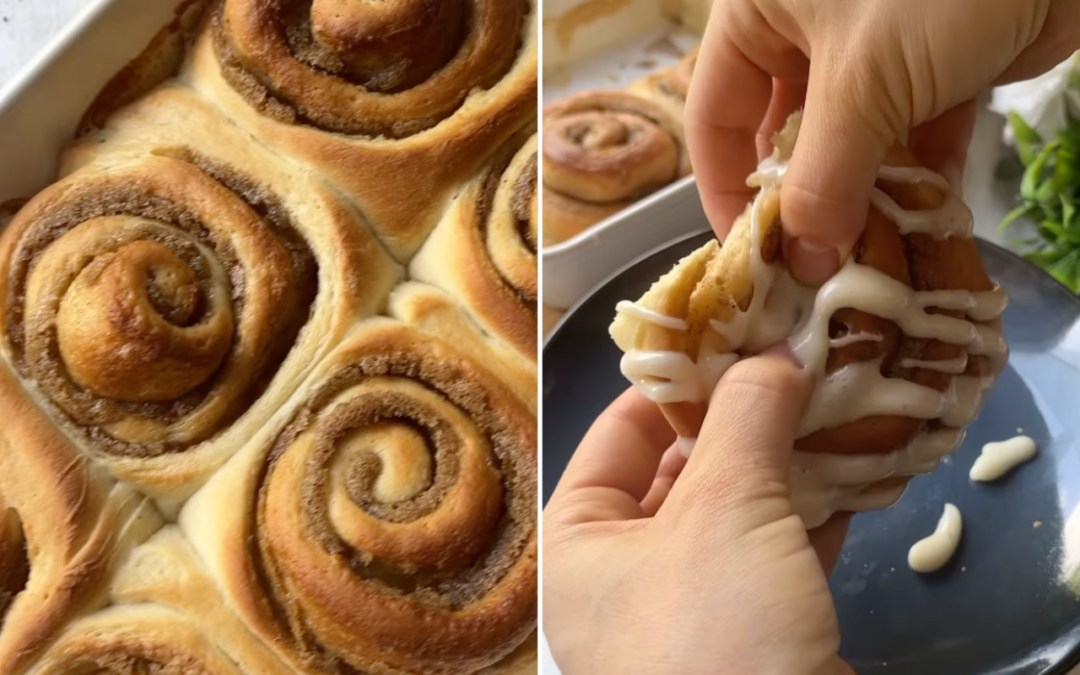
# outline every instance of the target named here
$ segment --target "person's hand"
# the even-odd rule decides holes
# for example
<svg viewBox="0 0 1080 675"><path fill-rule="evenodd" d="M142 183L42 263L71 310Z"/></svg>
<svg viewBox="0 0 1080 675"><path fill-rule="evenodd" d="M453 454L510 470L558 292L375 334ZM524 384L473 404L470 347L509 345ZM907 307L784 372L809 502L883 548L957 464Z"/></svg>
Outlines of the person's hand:
<svg viewBox="0 0 1080 675"><path fill-rule="evenodd" d="M714 394L693 454L687 463L672 445L675 436L657 407L631 388L598 418L573 457L544 514L544 632L563 675L618 673L761 675L835 675L852 672L838 660L839 628L826 577L834 565L847 528L848 516L837 517L808 535L788 497L788 479L795 429L812 390L811 376L784 356L765 355L739 361L723 377Z"/></svg>
<svg viewBox="0 0 1080 675"><path fill-rule="evenodd" d="M785 257L798 280L817 286L831 276L850 251L864 227L871 189L887 147L905 136L919 160L958 184L975 120L974 96L985 86L1034 77L1052 68L1080 47L1080 3L1075 0L716 0L696 65L687 104L687 134L692 159L708 217L722 239L752 196L744 181L757 162L771 151L769 139L805 101L805 110L797 148L783 181L780 213L785 232Z"/></svg>

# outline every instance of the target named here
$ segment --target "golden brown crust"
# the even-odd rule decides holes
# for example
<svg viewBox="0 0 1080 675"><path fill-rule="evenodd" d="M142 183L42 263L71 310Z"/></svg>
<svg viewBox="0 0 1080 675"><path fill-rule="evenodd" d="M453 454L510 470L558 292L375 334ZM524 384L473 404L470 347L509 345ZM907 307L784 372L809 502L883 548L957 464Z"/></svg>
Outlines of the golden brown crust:
<svg viewBox="0 0 1080 675"><path fill-rule="evenodd" d="M546 106L543 117L544 238L547 246L570 238L592 225L691 172L681 121L662 105L628 92L612 91L589 91L576 94Z"/></svg>
<svg viewBox="0 0 1080 675"><path fill-rule="evenodd" d="M495 151L535 117L538 77L537 10L531 0L467 0L463 31L451 45L459 48L444 65L418 84L398 91L392 83L376 81L390 73L377 59L358 66L368 74L360 85L347 66L310 32L312 17L291 2L273 6L248 0L227 0L196 42L183 77L259 139L311 165L358 205L396 258L404 262L418 249L449 201ZM378 3L390 13L383 28L351 38L373 38L375 44L390 34L397 10L418 19L420 26L444 28L439 15L424 16L425 8L449 4L418 2ZM425 47L422 54L413 54L397 86L422 76L431 67L423 62L439 53ZM326 2L314 4L340 7L344 22L328 29L340 38L360 5ZM306 57L297 60L289 51L298 48ZM384 87L388 91L369 91L367 87Z"/></svg>
<svg viewBox="0 0 1080 675"><path fill-rule="evenodd" d="M74 622L65 630L55 645L34 668L31 675L66 675L88 673L114 675L143 675L148 672L157 675L246 675L257 672L273 675L291 675L287 669L252 671L244 670L234 662L227 650L203 630L199 618L183 615L155 605L113 607Z"/></svg>
<svg viewBox="0 0 1080 675"><path fill-rule="evenodd" d="M536 670L536 351L538 164L535 133L538 11L533 0L388 0L384 2L213 0L204 22L196 21L202 0L185 0L176 21L107 86L83 119L81 135L62 156L62 179L26 204L0 205L0 284L0 671L5 675L293 675L332 672L519 675ZM406 280L405 266L440 222L423 274L436 286Z"/></svg>
<svg viewBox="0 0 1080 675"><path fill-rule="evenodd" d="M340 341L355 322L380 310L400 270L354 214L324 187L268 154L188 90L166 85L113 117L105 128L72 147L66 158L71 175L39 194L24 207L0 239L0 326L4 345L21 376L33 382L62 425L90 456L105 461L116 475L140 485L172 511L256 429L262 426L319 358Z"/></svg>
<svg viewBox="0 0 1080 675"><path fill-rule="evenodd" d="M389 311L391 315L427 333L440 336L499 376L529 407L535 415L537 409L537 370L535 361L524 356L505 343L487 334L470 316L467 309L447 293L435 287L416 282L408 282L396 288L390 298Z"/></svg>
<svg viewBox="0 0 1080 675"><path fill-rule="evenodd" d="M391 320L371 319L325 363L297 400L284 432L263 435L187 504L180 521L235 609L294 668L388 672L468 673L496 664L517 649L536 629L536 432L532 416L513 394L477 364L445 342ZM227 544L239 541L250 543L245 551Z"/></svg>
<svg viewBox="0 0 1080 675"><path fill-rule="evenodd" d="M0 610L0 672L20 675L51 642L66 622L105 604L108 580L128 551L159 527L162 519L149 500L127 486L115 484L103 471L78 455L48 419L31 401L4 365L0 364L0 407L5 417L0 434L0 507L2 524L0 548L3 606Z"/></svg>
<svg viewBox="0 0 1080 675"><path fill-rule="evenodd" d="M31 675L64 675L102 670L110 675L143 675L148 672L172 675L294 675L298 672L277 658L269 647L256 638L227 604L201 560L177 526L168 524L132 553L110 582L109 593L113 606L71 623L31 671Z"/></svg>
<svg viewBox="0 0 1080 675"><path fill-rule="evenodd" d="M463 303L487 332L511 346L523 357L535 363L537 356L538 273L537 268L537 139L535 135L507 147L459 196L410 264L412 278L441 287Z"/></svg>

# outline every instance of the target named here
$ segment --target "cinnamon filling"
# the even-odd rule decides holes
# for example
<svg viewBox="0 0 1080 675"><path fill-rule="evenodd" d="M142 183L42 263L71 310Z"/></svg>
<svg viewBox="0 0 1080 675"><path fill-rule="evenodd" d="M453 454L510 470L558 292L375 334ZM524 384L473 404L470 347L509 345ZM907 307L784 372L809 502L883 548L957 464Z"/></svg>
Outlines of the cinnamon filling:
<svg viewBox="0 0 1080 675"><path fill-rule="evenodd" d="M473 91L493 88L510 71L523 45L522 30L530 10L527 0L495 0L500 5L489 7L481 0L398 0L376 3L357 3L339 0L277 0L259 9L261 28L242 38L228 21L228 0L222 0L212 15L215 45L224 78L245 100L263 114L286 123L301 124L343 134L405 138L431 128L454 114ZM314 99L305 87L279 84L305 72L312 77L332 77L336 91ZM398 107L383 101L366 116L353 107L363 96L405 96ZM274 50L250 43L243 50L235 40L272 41ZM511 44L504 40L510 33L517 37ZM419 95L424 88L432 89L430 95Z"/></svg>
<svg viewBox="0 0 1080 675"><path fill-rule="evenodd" d="M518 223L518 230L522 241L535 256L537 249L537 216L538 172L538 156L533 153L528 164L515 182L511 204L514 215Z"/></svg>
<svg viewBox="0 0 1080 675"><path fill-rule="evenodd" d="M248 538L248 551L254 573L264 587L283 634L294 636L294 647L307 662L331 666L332 672L361 672L322 643L317 627L308 624L304 580L290 577L288 547L304 545L281 540L283 529L274 527L275 497L285 482L300 488L302 495L281 494L281 500L301 504L303 529L329 557L341 560L365 585L391 597L405 597L420 607L449 612L461 611L493 591L519 561L535 527L536 484L531 448L514 426L487 403L487 394L473 375L454 362L405 345L387 354L376 348L333 376L294 417L273 448L258 483L258 503L251 516L251 530L261 534ZM380 474L389 469L374 454L381 449L378 437L366 444L361 452L348 459L356 464L345 473L344 484L351 501L375 519L391 524L391 535L415 522L417 538L432 536L420 523L446 507L462 480L474 485L476 471L494 476L493 490L468 491L469 506L479 518L457 527L453 545L432 548L428 558L387 559L335 528L332 466L345 438L357 444L354 434L372 429L386 444L400 442L389 431L395 427L425 446L432 465L431 480L412 482L410 492L389 503L375 488ZM468 445L483 449L484 459L478 466L465 450ZM299 466L305 472L302 478L289 477ZM289 457L306 449L304 457Z"/></svg>
<svg viewBox="0 0 1080 675"><path fill-rule="evenodd" d="M476 203L477 236L482 244L488 247L490 264L506 291L513 294L519 303L535 314L537 310L538 299L535 290L523 287L502 267L500 255L490 250L493 244L489 229L498 207L496 203L500 186L514 158L514 153L506 153L504 159L490 169L484 177L481 197ZM514 181L509 196L509 211L515 222L518 242L532 255L536 255L536 222L533 216L538 183L537 172L537 156L533 155Z"/></svg>

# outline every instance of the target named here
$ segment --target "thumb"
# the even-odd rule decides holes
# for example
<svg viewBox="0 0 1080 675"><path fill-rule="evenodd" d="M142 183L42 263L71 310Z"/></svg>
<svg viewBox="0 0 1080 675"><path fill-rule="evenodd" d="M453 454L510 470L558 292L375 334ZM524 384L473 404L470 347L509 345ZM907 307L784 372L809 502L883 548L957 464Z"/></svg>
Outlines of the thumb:
<svg viewBox="0 0 1080 675"><path fill-rule="evenodd" d="M866 94L857 86L837 86L837 71L829 65L832 59L820 58L812 62L806 105L795 151L784 178L781 194L781 218L785 232L784 257L795 278L806 285L819 286L832 276L849 254L865 226L871 194L879 167L895 136L892 125L872 123L879 115L867 108Z"/></svg>
<svg viewBox="0 0 1080 675"><path fill-rule="evenodd" d="M767 523L792 514L788 492L790 461L796 430L812 391L812 375L797 366L785 343L782 351L776 350L738 362L723 376L714 394L692 455L664 505L679 513L697 512L714 519L719 514L753 511Z"/></svg>

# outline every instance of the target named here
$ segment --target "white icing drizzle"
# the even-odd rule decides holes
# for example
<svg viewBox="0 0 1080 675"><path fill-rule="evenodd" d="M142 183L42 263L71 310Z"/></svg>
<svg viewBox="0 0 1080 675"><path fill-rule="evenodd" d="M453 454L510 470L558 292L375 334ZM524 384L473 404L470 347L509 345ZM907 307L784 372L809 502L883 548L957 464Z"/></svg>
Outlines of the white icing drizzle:
<svg viewBox="0 0 1080 675"><path fill-rule="evenodd" d="M871 415L893 414L910 416L921 419L934 419L940 415L944 407L944 396L937 391L903 379L883 377L880 372L881 360L849 363L828 377L821 380L815 388L808 409L800 423L797 436L802 437L824 428L837 427L847 422Z"/></svg>
<svg viewBox="0 0 1080 675"><path fill-rule="evenodd" d="M863 342L879 342L883 340L883 336L879 334L862 332L863 333L850 333L837 338L831 338L829 344L831 348L839 348L853 344Z"/></svg>
<svg viewBox="0 0 1080 675"><path fill-rule="evenodd" d="M970 321L926 312L931 307L965 312L973 320L986 321L1004 310L1005 296L1000 287L984 292L972 292L963 290L919 292L875 269L849 260L837 274L822 286L816 297L812 316L791 339L793 350L802 363L819 374L823 373L829 348L828 327L831 317L840 309L851 308L894 321L909 337L928 338L967 347L968 353L989 355L999 364L1007 357L1007 348L999 333L986 326L978 326Z"/></svg>
<svg viewBox="0 0 1080 675"><path fill-rule="evenodd" d="M898 231L904 235L916 232L932 234L944 238L955 236L967 238L971 236L973 225L973 218L971 213L945 179L939 175L922 167L906 167L884 166L879 170L878 178L886 181L914 183L925 182L934 185L945 193L945 201L936 209L920 211L908 211L900 207L895 201L879 188L874 189L871 196L871 201L875 208L897 225Z"/></svg>
<svg viewBox="0 0 1080 675"><path fill-rule="evenodd" d="M621 369L624 375L633 382L647 398L658 404L692 401L704 401L708 399L724 371L740 358L735 354L702 354L697 364L684 353L672 351L635 351L624 354L621 361Z"/></svg>
<svg viewBox="0 0 1080 675"><path fill-rule="evenodd" d="M927 573L939 570L952 558L959 544L962 533L962 518L959 509L951 503L946 503L941 517L935 530L932 534L913 545L909 551L908 562L911 569L920 573Z"/></svg>
<svg viewBox="0 0 1080 675"><path fill-rule="evenodd" d="M956 376L952 378L949 387L944 396L946 404L940 416L941 422L948 426L963 427L971 423L978 415L984 401L986 393L993 384L994 376L989 375L984 377L966 376Z"/></svg>
<svg viewBox="0 0 1080 675"><path fill-rule="evenodd" d="M987 443L983 446L981 454L976 460L971 468L969 476L972 481L994 481L1008 473L1018 466L1034 458L1037 453L1037 446L1032 438L1021 435L1004 441Z"/></svg>
<svg viewBox="0 0 1080 675"><path fill-rule="evenodd" d="M944 428L930 432L918 434L903 448L887 454L829 454L795 451L792 456L790 489L794 509L802 518L807 528L819 527L834 513L841 511L859 512L890 506L898 500L905 490L906 485L876 486L878 482L891 477L904 477L932 472L938 465L941 459L954 451L964 439L965 430L954 428Z"/></svg>
<svg viewBox="0 0 1080 675"><path fill-rule="evenodd" d="M901 368L933 370L951 374L961 374L966 370L968 362L968 357L967 353L963 353L954 359L928 361L909 358L901 359L900 364Z"/></svg>
<svg viewBox="0 0 1080 675"><path fill-rule="evenodd" d="M993 378L965 376L969 355L985 355L999 368L1007 358L1007 347L998 330L982 324L1002 314L1008 299L1000 287L978 293L965 290L917 291L879 271L850 259L832 279L817 290L801 286L780 266L767 264L761 256L763 192L759 192L750 209L751 271L753 294L745 312L736 307L727 321L711 320L708 325L726 340L729 353L718 354L703 347L696 360L681 352L630 351L622 359L622 372L649 398L658 403L694 402L706 404L722 374L744 354L752 354L787 338L797 358L820 379L798 431L799 437L873 415L901 415L919 419L938 419L946 428L917 435L906 448L884 455L819 455L795 452L792 461L792 502L809 528L822 524L836 511L863 511L892 505L903 493L904 485L878 485L883 478L929 472L961 442L963 427L975 418ZM857 309L895 322L909 337L933 339L965 348L956 359L929 361L905 357L899 366L934 370L954 375L944 393L903 379L882 376L880 361L851 363L826 377L825 372L829 350L864 341L880 342L884 337L875 333L857 333L829 339L830 318L840 309ZM926 182L946 192L945 201L936 209L914 212L904 210L878 188L874 190L873 204L904 233L925 232L940 238L971 237L971 214L946 179L922 167L882 167L878 178L893 182ZM686 321L623 301L616 309L669 330L688 331ZM786 171L786 163L770 157L746 181L752 187L777 187ZM677 445L687 455L697 439L679 438ZM929 312L932 308L964 313L963 319Z"/></svg>
<svg viewBox="0 0 1080 675"><path fill-rule="evenodd" d="M619 302L615 307L618 312L625 313L640 319L665 328L680 331L684 331L688 330L688 325L685 320L675 317L668 316L637 304L633 302L624 300Z"/></svg>
<svg viewBox="0 0 1080 675"><path fill-rule="evenodd" d="M934 186L951 196L954 191L952 185L941 175L924 167L918 166L896 166L884 165L879 168L878 177L882 181L897 183L903 182L912 183L926 183Z"/></svg>

